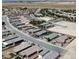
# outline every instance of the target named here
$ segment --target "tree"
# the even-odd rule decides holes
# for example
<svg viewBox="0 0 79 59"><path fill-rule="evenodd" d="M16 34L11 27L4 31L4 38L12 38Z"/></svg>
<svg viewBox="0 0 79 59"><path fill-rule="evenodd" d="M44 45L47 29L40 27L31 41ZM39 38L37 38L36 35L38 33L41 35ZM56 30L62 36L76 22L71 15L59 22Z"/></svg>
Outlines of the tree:
<svg viewBox="0 0 79 59"><path fill-rule="evenodd" d="M2 22L2 25L5 25L5 22Z"/></svg>

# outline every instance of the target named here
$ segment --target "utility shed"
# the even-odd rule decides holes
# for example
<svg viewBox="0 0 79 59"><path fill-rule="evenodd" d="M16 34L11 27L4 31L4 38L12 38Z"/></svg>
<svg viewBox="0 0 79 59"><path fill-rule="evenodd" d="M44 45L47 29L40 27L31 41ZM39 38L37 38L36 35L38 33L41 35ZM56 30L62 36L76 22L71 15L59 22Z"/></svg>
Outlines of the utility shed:
<svg viewBox="0 0 79 59"><path fill-rule="evenodd" d="M41 50L41 48L37 46L33 46L19 53L19 55L24 56L28 56L28 57L34 54L34 53L38 53L36 52Z"/></svg>
<svg viewBox="0 0 79 59"><path fill-rule="evenodd" d="M67 39L69 38L65 35L63 36L61 36L55 39L56 41L56 42L60 43L64 43L66 40Z"/></svg>
<svg viewBox="0 0 79 59"><path fill-rule="evenodd" d="M3 42L10 40L17 38L19 37L16 35L11 35L9 36L5 38L4 38Z"/></svg>
<svg viewBox="0 0 79 59"><path fill-rule="evenodd" d="M50 51L50 52L46 54L43 58L44 59L57 59L59 57L59 53L54 51Z"/></svg>
<svg viewBox="0 0 79 59"><path fill-rule="evenodd" d="M13 48L13 51L16 53L22 52L21 51L26 49L30 47L32 47L30 46L32 45L27 42L22 42L21 44Z"/></svg>
<svg viewBox="0 0 79 59"><path fill-rule="evenodd" d="M53 33L47 36L44 37L49 41L50 41L58 37L59 35L55 33Z"/></svg>
<svg viewBox="0 0 79 59"><path fill-rule="evenodd" d="M35 36L39 36L47 32L44 30L42 30L33 34L37 35Z"/></svg>

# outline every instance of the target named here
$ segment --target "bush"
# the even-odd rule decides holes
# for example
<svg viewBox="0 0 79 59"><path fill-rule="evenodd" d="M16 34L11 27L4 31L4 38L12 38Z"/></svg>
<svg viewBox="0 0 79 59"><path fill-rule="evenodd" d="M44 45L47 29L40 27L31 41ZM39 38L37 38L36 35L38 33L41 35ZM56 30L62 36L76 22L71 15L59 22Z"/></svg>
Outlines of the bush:
<svg viewBox="0 0 79 59"><path fill-rule="evenodd" d="M41 21L39 20L33 20L29 23L35 25L38 25L47 21L42 20Z"/></svg>
<svg viewBox="0 0 79 59"><path fill-rule="evenodd" d="M12 58L17 55L14 54L12 53L9 54L11 57Z"/></svg>
<svg viewBox="0 0 79 59"><path fill-rule="evenodd" d="M14 59L22 59L22 58L18 56Z"/></svg>

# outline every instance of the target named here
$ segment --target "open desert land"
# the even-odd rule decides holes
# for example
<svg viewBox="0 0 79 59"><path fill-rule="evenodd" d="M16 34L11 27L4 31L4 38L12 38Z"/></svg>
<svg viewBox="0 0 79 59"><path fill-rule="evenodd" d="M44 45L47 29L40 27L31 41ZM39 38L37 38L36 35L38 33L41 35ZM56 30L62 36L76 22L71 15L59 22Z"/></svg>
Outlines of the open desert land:
<svg viewBox="0 0 79 59"><path fill-rule="evenodd" d="M18 8L18 7L22 7L23 9L24 7L33 9L32 8L39 8L39 9L48 8L50 9L50 8L53 9L54 7L55 9L76 9L76 2L46 2L44 3L44 2L39 3L38 1L36 4L34 1L33 3L27 3L26 1L25 3L20 3L18 2L18 3L4 3L2 4L2 7L7 7L7 8ZM56 27L50 28L46 30L50 30L51 31L52 30L52 32L59 32L56 34L61 33L61 34L66 34L66 35L75 36L76 35L76 32L75 32L76 29L75 29L76 24L74 22L68 22L68 21L61 21L55 24L59 24L61 27L56 26ZM76 58L76 52L75 51L76 51L76 48L75 48L76 47L76 40L75 39L71 43L69 43L69 45L64 48L66 50L68 51L66 53L61 55L61 57L59 59L75 59ZM3 51L3 54L6 58L7 56L10 57L9 53L10 54L10 51L11 53L14 53L13 49L15 47L10 48L4 51ZM19 15L20 19L23 19L20 21L25 22L26 18L23 17L22 15L21 17ZM47 21L49 20L49 18L51 19L50 17L42 17L43 18ZM30 39L31 35L29 34L29 35L27 34L29 36ZM28 24L29 20L26 21ZM13 11L12 9L11 11ZM40 18L41 19L41 17ZM63 26L63 25L65 25ZM48 45L48 46L50 46ZM17 9L16 10L17 10ZM27 18L28 19L28 18ZM46 19L47 19L47 20ZM32 25L32 24L31 25ZM13 25L12 25L13 26ZM35 27L35 26L34 27ZM64 28L63 28L64 27ZM62 30L61 29L62 29ZM18 31L18 30L17 30ZM15 31L16 32L16 31ZM17 33L18 33L18 32ZM21 33L22 34L22 33ZM34 37L35 38L35 37ZM36 38L37 39L37 38ZM36 42L36 41L35 42ZM38 41L37 41L38 42ZM5 58L4 58L5 59ZM49 59L49 58L48 59Z"/></svg>
<svg viewBox="0 0 79 59"><path fill-rule="evenodd" d="M14 8L21 7L34 8L54 8L57 9L55 8L68 9L75 9L76 7L76 3L74 2L44 2L38 3L40 2L34 3L35 2L31 3L3 3L2 5L3 7Z"/></svg>
<svg viewBox="0 0 79 59"><path fill-rule="evenodd" d="M75 40L69 44L66 48L68 52L63 56L59 59L75 59L76 57L76 47L75 49L76 45L76 40Z"/></svg>

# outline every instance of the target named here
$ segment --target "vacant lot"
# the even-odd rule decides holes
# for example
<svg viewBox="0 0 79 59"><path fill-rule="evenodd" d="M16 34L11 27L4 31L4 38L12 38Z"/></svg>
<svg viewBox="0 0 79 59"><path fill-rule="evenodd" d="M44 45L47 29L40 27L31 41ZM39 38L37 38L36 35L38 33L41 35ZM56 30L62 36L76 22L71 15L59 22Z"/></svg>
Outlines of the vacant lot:
<svg viewBox="0 0 79 59"><path fill-rule="evenodd" d="M6 6L9 8L14 8L21 7L34 8L55 8L68 9L72 9L76 8L76 6L75 2L54 2L50 3L46 2L47 3L4 3L1 5Z"/></svg>

